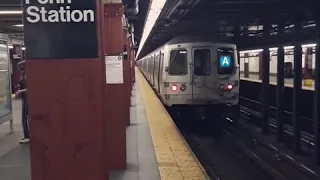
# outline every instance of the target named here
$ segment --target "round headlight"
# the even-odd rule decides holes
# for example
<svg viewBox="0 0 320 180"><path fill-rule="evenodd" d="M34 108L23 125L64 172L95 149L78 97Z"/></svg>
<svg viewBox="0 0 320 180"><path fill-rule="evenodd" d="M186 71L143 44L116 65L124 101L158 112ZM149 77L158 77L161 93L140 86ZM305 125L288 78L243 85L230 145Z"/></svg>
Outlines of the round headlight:
<svg viewBox="0 0 320 180"><path fill-rule="evenodd" d="M184 84L183 83L180 87L181 92L182 91L186 91L187 90L187 86Z"/></svg>

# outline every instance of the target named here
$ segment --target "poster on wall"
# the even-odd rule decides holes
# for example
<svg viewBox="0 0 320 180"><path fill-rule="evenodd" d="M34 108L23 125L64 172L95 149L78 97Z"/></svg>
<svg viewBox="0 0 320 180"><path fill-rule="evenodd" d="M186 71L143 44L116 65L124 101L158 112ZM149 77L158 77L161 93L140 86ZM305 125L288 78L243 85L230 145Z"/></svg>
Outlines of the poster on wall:
<svg viewBox="0 0 320 180"><path fill-rule="evenodd" d="M116 56L110 56L106 55L105 57L106 71L106 84L123 84L123 59L122 55Z"/></svg>

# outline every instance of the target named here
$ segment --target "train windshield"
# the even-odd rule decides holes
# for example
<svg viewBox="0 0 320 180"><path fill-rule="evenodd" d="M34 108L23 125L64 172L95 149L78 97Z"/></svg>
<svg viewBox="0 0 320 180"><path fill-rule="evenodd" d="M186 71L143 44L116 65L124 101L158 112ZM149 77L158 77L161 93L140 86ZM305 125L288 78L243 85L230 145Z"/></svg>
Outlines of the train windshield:
<svg viewBox="0 0 320 180"><path fill-rule="evenodd" d="M194 64L194 75L199 76L203 76L212 74L211 73L211 51L208 49L198 49L194 50L194 58L193 56Z"/></svg>
<svg viewBox="0 0 320 180"><path fill-rule="evenodd" d="M169 72L170 75L186 75L188 72L188 67L187 50L185 49L182 49L178 50L172 50L170 54Z"/></svg>
<svg viewBox="0 0 320 180"><path fill-rule="evenodd" d="M230 74L234 73L235 68L234 55L234 50L231 48L219 48L217 49L217 53L218 67L217 65L218 70L218 74Z"/></svg>

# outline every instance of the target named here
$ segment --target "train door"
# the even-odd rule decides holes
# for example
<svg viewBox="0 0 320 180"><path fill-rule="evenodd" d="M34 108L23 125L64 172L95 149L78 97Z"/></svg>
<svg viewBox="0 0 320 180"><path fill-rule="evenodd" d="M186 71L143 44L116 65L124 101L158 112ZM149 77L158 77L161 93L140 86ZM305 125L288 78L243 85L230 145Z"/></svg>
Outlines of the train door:
<svg viewBox="0 0 320 180"><path fill-rule="evenodd" d="M191 74L192 94L192 98L195 99L212 99L213 93L213 92L215 85L213 74L212 52L210 47L197 47L192 49L192 63L191 70L192 68Z"/></svg>
<svg viewBox="0 0 320 180"><path fill-rule="evenodd" d="M149 68L150 66L149 73L149 80L152 88L153 84L153 80L152 76L153 72L154 56L152 55L150 59L150 64Z"/></svg>
<svg viewBox="0 0 320 180"><path fill-rule="evenodd" d="M161 89L161 85L163 73L163 67L164 57L164 53L162 52L160 52L159 63L159 71L157 79L158 77L158 92L160 95Z"/></svg>
<svg viewBox="0 0 320 180"><path fill-rule="evenodd" d="M158 86L158 79L157 79L159 71L158 72L159 68L159 55L160 54L156 55L154 63L154 73L153 77L154 81L154 86L157 92Z"/></svg>
<svg viewBox="0 0 320 180"><path fill-rule="evenodd" d="M156 85L155 78L154 78L156 67L156 55L155 53L152 59L152 72L151 73L152 83L153 89Z"/></svg>
<svg viewBox="0 0 320 180"><path fill-rule="evenodd" d="M152 83L151 80L151 75L152 61L152 55L148 60L148 76L147 76L150 83Z"/></svg>

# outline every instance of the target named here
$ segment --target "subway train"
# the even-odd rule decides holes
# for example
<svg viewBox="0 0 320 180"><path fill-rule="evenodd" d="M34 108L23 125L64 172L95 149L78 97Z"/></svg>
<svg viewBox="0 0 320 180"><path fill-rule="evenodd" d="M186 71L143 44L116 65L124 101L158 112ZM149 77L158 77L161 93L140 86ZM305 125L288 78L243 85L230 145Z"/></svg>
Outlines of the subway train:
<svg viewBox="0 0 320 180"><path fill-rule="evenodd" d="M179 36L169 41L144 57L136 61L136 64L149 83L166 107L179 109L184 108L189 108L198 112L203 116L206 114L212 114L214 111L218 113L224 112L225 109L232 110L238 110L239 96L239 69L237 48L235 44L217 42L206 38L194 36ZM185 110L181 112L191 112Z"/></svg>

